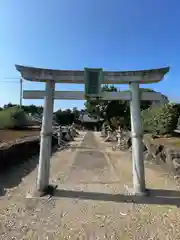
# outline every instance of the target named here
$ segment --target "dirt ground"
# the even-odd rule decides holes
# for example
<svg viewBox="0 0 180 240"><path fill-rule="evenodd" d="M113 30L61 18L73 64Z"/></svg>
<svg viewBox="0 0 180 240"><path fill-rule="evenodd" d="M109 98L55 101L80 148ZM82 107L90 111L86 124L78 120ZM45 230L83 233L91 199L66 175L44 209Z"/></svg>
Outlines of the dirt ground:
<svg viewBox="0 0 180 240"><path fill-rule="evenodd" d="M180 147L180 134L179 137L163 137L157 138L153 140L155 143L161 144L167 146Z"/></svg>
<svg viewBox="0 0 180 240"><path fill-rule="evenodd" d="M40 134L40 130L31 129L28 129L24 130L0 130L0 143L3 142L7 142L16 140L22 138L32 136L36 136Z"/></svg>
<svg viewBox="0 0 180 240"><path fill-rule="evenodd" d="M27 239L32 240L41 240L45 239L54 240L68 239L79 240L94 240L98 239L117 240L180 240L180 186L163 171L158 166L154 168L146 164L146 183L147 187L150 191L150 197L138 197L131 194L132 186L132 166L131 157L129 152L113 152L109 143L104 143L97 133L87 132L89 133L81 133L71 144L71 148L61 151L55 153L51 160L50 183L58 185L57 189L53 197L36 198L32 196L34 190L36 185L37 167L37 158L33 158L28 162L0 176L0 186L2 196L0 202L0 239L7 240L12 239L23 240Z"/></svg>

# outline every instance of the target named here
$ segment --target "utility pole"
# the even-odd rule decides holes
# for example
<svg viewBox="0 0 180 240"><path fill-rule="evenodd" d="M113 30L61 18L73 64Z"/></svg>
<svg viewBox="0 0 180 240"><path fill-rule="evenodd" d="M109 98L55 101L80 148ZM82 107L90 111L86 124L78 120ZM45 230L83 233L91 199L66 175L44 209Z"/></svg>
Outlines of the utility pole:
<svg viewBox="0 0 180 240"><path fill-rule="evenodd" d="M23 81L21 77L20 79L20 108L22 105L22 93L23 89L22 85Z"/></svg>

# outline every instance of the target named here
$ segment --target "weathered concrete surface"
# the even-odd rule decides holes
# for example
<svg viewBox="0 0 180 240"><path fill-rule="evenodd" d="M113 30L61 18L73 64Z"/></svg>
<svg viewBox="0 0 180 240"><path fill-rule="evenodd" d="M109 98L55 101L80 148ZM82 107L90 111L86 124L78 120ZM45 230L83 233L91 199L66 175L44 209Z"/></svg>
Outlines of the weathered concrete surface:
<svg viewBox="0 0 180 240"><path fill-rule="evenodd" d="M99 135L89 132L84 136L84 132L72 143L72 147L64 151L56 153L51 160L51 182L57 184L58 188L54 197L41 199L29 198L25 198L26 194L34 188L37 169L30 173L17 187L7 189L6 195L1 199L0 206L0 239L34 239L118 239L126 240L133 239L180 239L180 210L176 207L180 202L180 196L178 190L179 186L159 169L146 168L148 187L158 189L153 191L151 198L138 198L133 196L127 195L127 189L132 187L132 179L130 155L125 152L117 153L108 148L109 144L103 143ZM5 177L10 181L10 175ZM16 170L16 177L20 174ZM162 189L170 189L169 191Z"/></svg>
<svg viewBox="0 0 180 240"><path fill-rule="evenodd" d="M85 137L80 147L82 148L78 150L75 156L74 161L70 170L68 181L68 183L89 183L98 182L100 183L104 182L105 183L111 181L118 181L118 178L115 173L112 166L103 151L98 150L98 144L95 139L93 133L94 132L88 132Z"/></svg>

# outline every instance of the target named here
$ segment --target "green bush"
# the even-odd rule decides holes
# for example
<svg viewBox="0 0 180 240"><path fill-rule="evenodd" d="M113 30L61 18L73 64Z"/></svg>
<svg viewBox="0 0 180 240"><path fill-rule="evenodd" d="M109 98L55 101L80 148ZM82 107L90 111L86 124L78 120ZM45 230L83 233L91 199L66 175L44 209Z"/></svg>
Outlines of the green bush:
<svg viewBox="0 0 180 240"><path fill-rule="evenodd" d="M180 129L180 116L179 116L177 124L177 127L176 127L179 131Z"/></svg>
<svg viewBox="0 0 180 240"><path fill-rule="evenodd" d="M147 109L142 111L142 120L144 132L163 135L164 134L170 134L172 133L174 129L176 129L179 116L180 116L180 106L177 104L166 104L166 105L154 107L153 106Z"/></svg>
<svg viewBox="0 0 180 240"><path fill-rule="evenodd" d="M13 128L22 127L26 125L27 125L28 122L27 117L24 111L21 109L17 107L12 107L14 108L8 108L1 111L0 112L0 129L9 129Z"/></svg>

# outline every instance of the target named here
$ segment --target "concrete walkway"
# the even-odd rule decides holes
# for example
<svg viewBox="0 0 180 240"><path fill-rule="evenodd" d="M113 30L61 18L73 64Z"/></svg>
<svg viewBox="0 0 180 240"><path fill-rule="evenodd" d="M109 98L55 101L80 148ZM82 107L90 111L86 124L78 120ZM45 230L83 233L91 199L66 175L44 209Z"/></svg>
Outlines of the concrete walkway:
<svg viewBox="0 0 180 240"><path fill-rule="evenodd" d="M151 197L147 198L140 198L128 195L128 191L132 186L132 179L130 153L126 152L113 152L109 146L111 144L103 142L98 133L88 132L87 134L82 132L75 142L72 141L70 149L55 153L51 161L51 183L59 185L53 198L28 198L27 192L31 192L35 186L35 182L37 171L37 167L24 178L18 186L12 188L6 189L6 195L1 199L0 206L0 239L93 239L129 239L180 239L180 211L177 207L180 202L180 196L178 190L179 186L160 169L149 166L146 169L146 179L148 188L153 188ZM15 175L19 175L18 170Z"/></svg>

